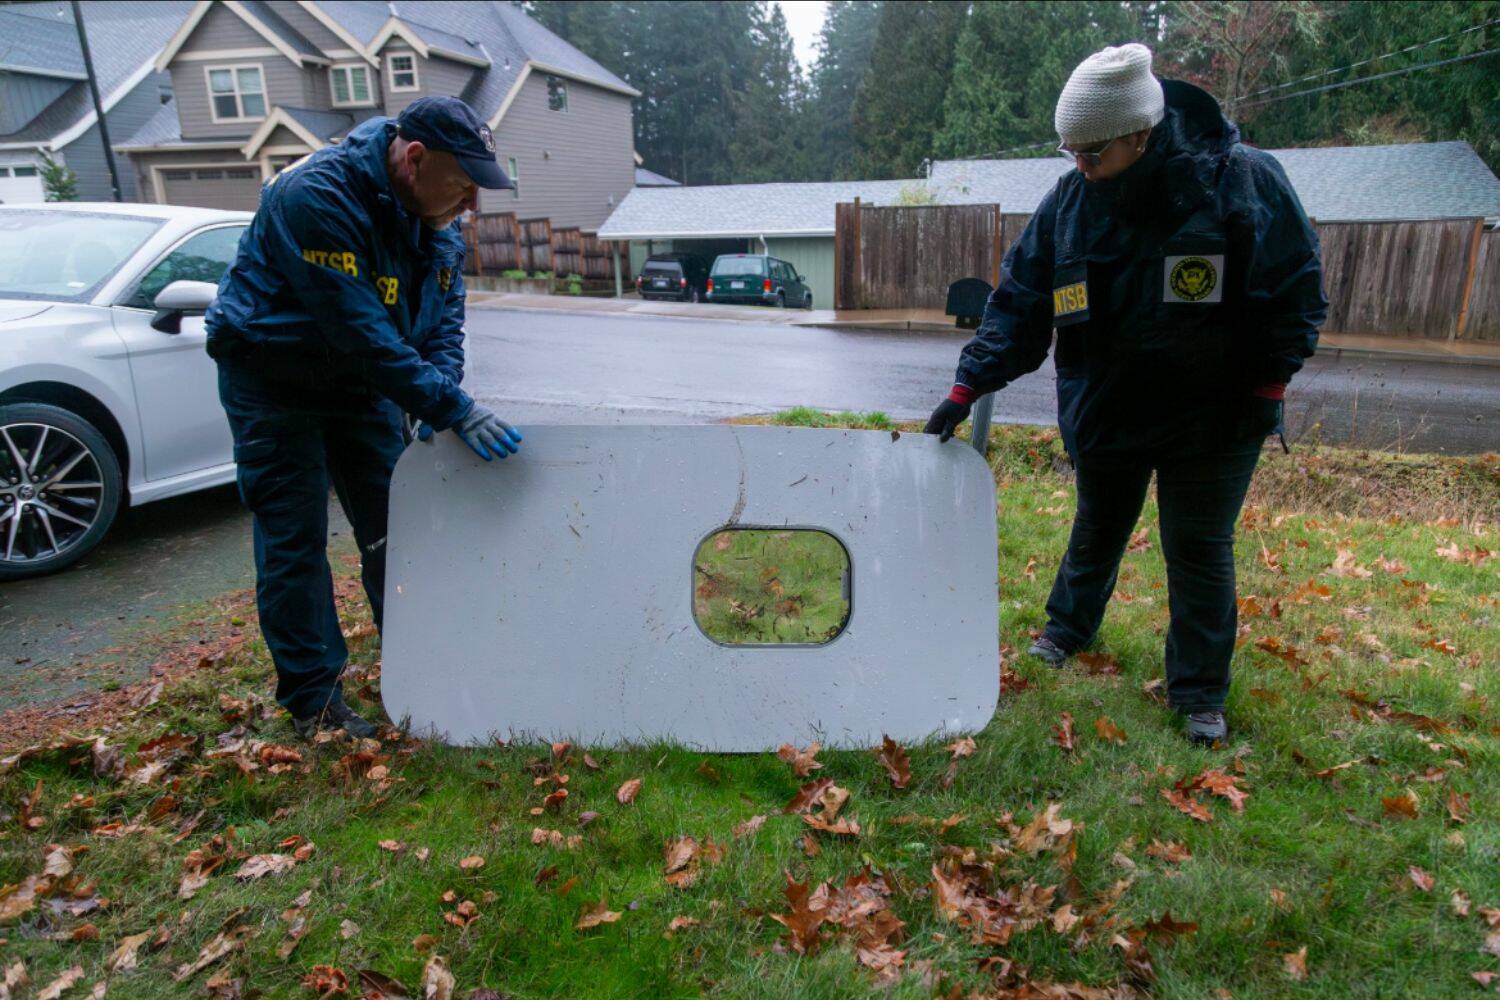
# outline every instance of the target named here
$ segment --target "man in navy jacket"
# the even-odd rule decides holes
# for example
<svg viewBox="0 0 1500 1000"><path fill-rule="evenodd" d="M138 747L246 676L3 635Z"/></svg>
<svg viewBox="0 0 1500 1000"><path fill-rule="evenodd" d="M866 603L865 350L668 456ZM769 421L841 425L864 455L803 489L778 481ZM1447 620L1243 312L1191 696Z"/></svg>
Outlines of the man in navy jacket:
<svg viewBox="0 0 1500 1000"><path fill-rule="evenodd" d="M1047 604L1048 624L1030 651L1057 667L1094 639L1154 471L1172 620L1164 649L1168 693L1192 740L1211 744L1227 737L1224 708L1236 632L1233 529L1266 435L1280 431L1285 386L1313 352L1326 310L1316 236L1281 167L1269 154L1244 146L1209 94L1188 84L1154 77L1148 48L1132 44L1100 51L1075 68L1055 113L1062 151L1076 163L1043 200L1004 265L976 336L963 350L953 387L926 427L947 441L976 398L1040 367L1055 336L1059 430L1077 471L1078 507L1068 547Z"/></svg>
<svg viewBox="0 0 1500 1000"><path fill-rule="evenodd" d="M459 388L463 375L464 243L455 220L477 204L478 189L512 186L497 163L491 131L457 98L422 98L396 118L375 117L357 126L347 137L270 180L207 317L208 351L219 364L220 395L232 429L240 495L253 514L259 622L277 671L277 697L304 738L325 727L368 737L376 728L345 705L338 678L348 657L336 611L326 548L328 487L332 484L353 527L362 558L362 578L377 627L382 623L387 509L391 474L404 446L403 411L420 421L420 437L451 428L485 460L515 453L522 436Z"/></svg>

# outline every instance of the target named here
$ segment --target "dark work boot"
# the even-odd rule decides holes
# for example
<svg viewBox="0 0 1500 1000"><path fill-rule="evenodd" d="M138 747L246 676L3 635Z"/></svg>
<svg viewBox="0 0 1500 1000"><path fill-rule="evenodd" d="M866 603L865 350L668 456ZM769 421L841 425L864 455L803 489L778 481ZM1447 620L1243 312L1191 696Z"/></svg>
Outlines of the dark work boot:
<svg viewBox="0 0 1500 1000"><path fill-rule="evenodd" d="M294 729L302 739L312 740L320 730L342 730L353 739L373 738L378 731L377 727L350 709L340 696L336 696L327 707L320 712L304 718L293 718Z"/></svg>
<svg viewBox="0 0 1500 1000"><path fill-rule="evenodd" d="M1054 668L1060 668L1072 654L1059 646L1044 634L1036 639L1028 650L1029 654L1039 657L1050 666Z"/></svg>
<svg viewBox="0 0 1500 1000"><path fill-rule="evenodd" d="M1227 725L1223 711L1217 710L1205 710L1190 713L1186 717L1186 734L1189 740L1194 743L1209 746L1222 742L1227 738Z"/></svg>

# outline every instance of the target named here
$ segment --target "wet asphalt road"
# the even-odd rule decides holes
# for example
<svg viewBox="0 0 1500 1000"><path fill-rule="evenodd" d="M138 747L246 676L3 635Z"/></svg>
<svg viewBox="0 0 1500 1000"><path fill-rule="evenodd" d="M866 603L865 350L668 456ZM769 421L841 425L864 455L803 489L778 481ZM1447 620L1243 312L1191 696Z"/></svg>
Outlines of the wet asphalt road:
<svg viewBox="0 0 1500 1000"><path fill-rule="evenodd" d="M947 390L964 335L803 328L768 324L475 308L470 312L467 389L513 423L698 423L804 404L824 409L881 410L899 420L923 418ZM231 486L126 511L107 541L79 565L53 577L0 585L0 709L24 701L64 696L82 686L70 664L92 658L157 622L190 619L217 595L253 585L248 521ZM1314 359L1293 385L1288 414L1289 438L1412 451L1468 453L1500 449L1500 367L1385 359L1323 356ZM1051 364L998 394L996 421L1046 424L1056 422ZM333 503L334 560L351 556L347 523ZM121 680L130 681L149 661L140 650L119 655Z"/></svg>

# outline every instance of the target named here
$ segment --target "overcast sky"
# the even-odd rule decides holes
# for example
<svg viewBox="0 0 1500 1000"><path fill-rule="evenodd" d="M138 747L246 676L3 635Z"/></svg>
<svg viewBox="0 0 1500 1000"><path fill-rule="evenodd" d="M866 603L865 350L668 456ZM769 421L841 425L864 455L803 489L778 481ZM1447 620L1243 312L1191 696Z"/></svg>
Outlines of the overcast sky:
<svg viewBox="0 0 1500 1000"><path fill-rule="evenodd" d="M815 44L824 18L825 5L823 0L778 0L787 20L789 31L794 41L796 57L804 70L810 68L816 56Z"/></svg>

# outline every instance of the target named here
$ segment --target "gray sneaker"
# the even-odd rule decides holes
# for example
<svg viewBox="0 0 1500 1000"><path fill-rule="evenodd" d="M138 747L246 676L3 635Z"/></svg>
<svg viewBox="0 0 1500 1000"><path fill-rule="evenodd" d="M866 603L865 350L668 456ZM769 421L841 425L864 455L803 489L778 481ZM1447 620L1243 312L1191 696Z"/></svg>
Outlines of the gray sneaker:
<svg viewBox="0 0 1500 1000"><path fill-rule="evenodd" d="M306 740L312 740L320 730L342 730L352 739L373 738L378 731L377 727L350 709L341 697L336 697L323 711L301 719L293 718L293 726L298 736Z"/></svg>
<svg viewBox="0 0 1500 1000"><path fill-rule="evenodd" d="M1032 655L1039 657L1050 666L1056 668L1062 667L1071 654L1059 646L1044 634L1033 642L1028 651Z"/></svg>
<svg viewBox="0 0 1500 1000"><path fill-rule="evenodd" d="M1209 746L1224 741L1227 737L1227 725L1223 711L1217 710L1205 710L1187 714L1186 735L1191 742Z"/></svg>

